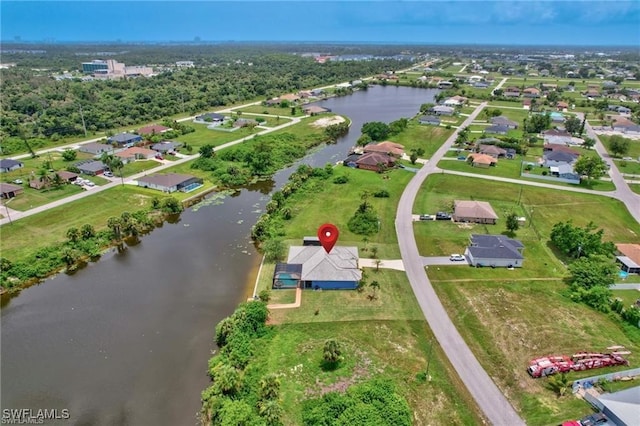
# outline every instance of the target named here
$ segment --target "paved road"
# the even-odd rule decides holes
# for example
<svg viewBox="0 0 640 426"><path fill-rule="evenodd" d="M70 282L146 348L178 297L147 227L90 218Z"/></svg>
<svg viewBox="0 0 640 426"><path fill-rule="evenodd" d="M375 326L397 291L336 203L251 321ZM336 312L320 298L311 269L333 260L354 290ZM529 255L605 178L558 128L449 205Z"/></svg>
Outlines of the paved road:
<svg viewBox="0 0 640 426"><path fill-rule="evenodd" d="M609 287L612 290L636 290L640 291L640 283L627 283L629 284L623 283L616 283L618 284L614 284Z"/></svg>
<svg viewBox="0 0 640 426"><path fill-rule="evenodd" d="M454 142L457 135L457 130L433 156L430 162L421 168L405 189L399 202L396 219L396 229L401 254L409 281L425 317L437 340L461 379L480 408L493 425L525 425L523 421L479 363L455 327L437 296L425 272L415 239L413 229L412 210L416 196L424 180L432 173L437 171L436 164ZM484 102L470 115L460 127L468 126L488 103Z"/></svg>

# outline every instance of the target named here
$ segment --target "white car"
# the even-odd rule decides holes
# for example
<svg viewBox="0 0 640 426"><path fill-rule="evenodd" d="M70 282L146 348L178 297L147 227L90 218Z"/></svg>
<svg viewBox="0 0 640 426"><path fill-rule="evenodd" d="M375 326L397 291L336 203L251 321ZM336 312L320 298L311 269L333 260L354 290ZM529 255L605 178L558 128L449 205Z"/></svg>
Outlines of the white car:
<svg viewBox="0 0 640 426"><path fill-rule="evenodd" d="M114 177L113 173L109 171L106 171L102 174L106 177Z"/></svg>
<svg viewBox="0 0 640 426"><path fill-rule="evenodd" d="M452 254L449 259L451 260L449 261L465 261L466 259L463 255L459 254Z"/></svg>

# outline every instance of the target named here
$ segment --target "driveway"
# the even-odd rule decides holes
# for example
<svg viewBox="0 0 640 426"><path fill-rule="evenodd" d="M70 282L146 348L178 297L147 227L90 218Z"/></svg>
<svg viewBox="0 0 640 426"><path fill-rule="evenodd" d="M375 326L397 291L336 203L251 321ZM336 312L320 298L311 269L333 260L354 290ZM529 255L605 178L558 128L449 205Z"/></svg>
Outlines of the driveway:
<svg viewBox="0 0 640 426"><path fill-rule="evenodd" d="M425 266L469 266L468 259L467 261L466 257L464 261L454 261L450 260L449 256L436 256L432 257L421 257L422 263Z"/></svg>

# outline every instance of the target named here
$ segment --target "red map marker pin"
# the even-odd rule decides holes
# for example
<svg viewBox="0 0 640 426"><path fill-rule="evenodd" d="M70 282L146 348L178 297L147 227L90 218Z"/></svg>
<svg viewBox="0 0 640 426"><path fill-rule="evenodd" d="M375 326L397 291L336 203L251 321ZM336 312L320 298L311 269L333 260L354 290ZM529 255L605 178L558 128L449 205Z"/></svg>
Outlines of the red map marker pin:
<svg viewBox="0 0 640 426"><path fill-rule="evenodd" d="M317 235L323 247L328 254L331 251L337 241L339 234L338 228L335 225L327 223L320 226L318 229Z"/></svg>

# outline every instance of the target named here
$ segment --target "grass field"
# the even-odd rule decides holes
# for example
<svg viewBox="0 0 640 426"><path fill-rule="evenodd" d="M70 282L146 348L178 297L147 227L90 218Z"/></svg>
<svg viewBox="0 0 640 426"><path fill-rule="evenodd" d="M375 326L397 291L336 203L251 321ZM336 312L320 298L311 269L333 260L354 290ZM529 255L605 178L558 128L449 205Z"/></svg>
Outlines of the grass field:
<svg viewBox="0 0 640 426"><path fill-rule="evenodd" d="M402 134L390 138L395 142L404 145L406 153L410 153L412 149L422 148L425 152L422 157L425 158L430 158L454 131L454 129L446 129L445 127L437 126L421 125L411 120L408 127Z"/></svg>
<svg viewBox="0 0 640 426"><path fill-rule="evenodd" d="M608 346L621 345L631 349L640 346L640 330L627 327L605 315L573 302L562 294L566 285L558 281L515 281L495 282L488 281L479 283L440 282L433 285L457 327L484 367L502 391L523 415L527 423L533 425L555 425L567 419L580 417L590 413L588 404L570 395L558 399L547 387L545 379L530 379L525 369L529 360L547 354L569 354L582 350L605 351ZM640 363L640 354L632 350L632 354L628 356L632 367ZM570 380L593 375L593 371L569 374ZM598 374L619 370L624 368L598 369Z"/></svg>
<svg viewBox="0 0 640 426"><path fill-rule="evenodd" d="M242 128L238 130L229 132L227 131L208 129L206 124L195 124L191 123L190 125L195 128L195 132L180 136L174 140L188 144L194 148L193 152L196 153L199 148L204 145L209 144L213 145L214 147L252 134L252 131L248 128ZM253 130L253 133L257 133L259 130Z"/></svg>
<svg viewBox="0 0 640 426"><path fill-rule="evenodd" d="M253 105L241 108L240 108L233 111L238 111L250 113L267 114L272 115L276 117L281 117L281 119L288 117L297 116L302 116L304 115L300 108L296 106L296 114L294 115L291 114L291 106L284 108L277 106Z"/></svg>
<svg viewBox="0 0 640 426"><path fill-rule="evenodd" d="M616 165L621 173L623 174L636 175L640 175L640 162L634 161L614 160Z"/></svg>

